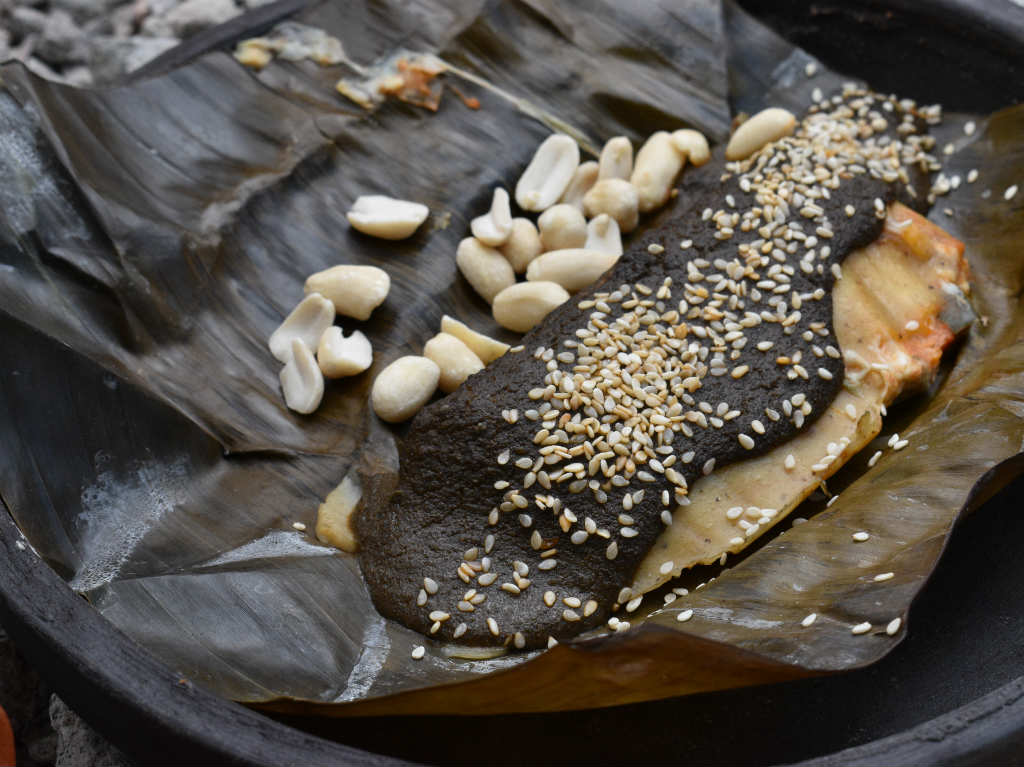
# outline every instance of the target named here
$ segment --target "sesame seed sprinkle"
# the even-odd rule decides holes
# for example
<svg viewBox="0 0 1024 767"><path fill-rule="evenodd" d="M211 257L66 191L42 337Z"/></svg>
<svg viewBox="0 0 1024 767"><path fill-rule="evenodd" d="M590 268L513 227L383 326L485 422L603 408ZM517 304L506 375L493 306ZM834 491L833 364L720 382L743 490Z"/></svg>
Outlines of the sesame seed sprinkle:
<svg viewBox="0 0 1024 767"><path fill-rule="evenodd" d="M1012 199L1016 194L1018 190L1018 186L1015 184L1010 186L1005 190L1003 195L1004 199L1008 201Z"/></svg>
<svg viewBox="0 0 1024 767"><path fill-rule="evenodd" d="M412 649L411 653L411 657L415 660L419 660L423 658L425 654L425 647L421 645L417 645Z"/></svg>
<svg viewBox="0 0 1024 767"><path fill-rule="evenodd" d="M812 612L806 616L801 620L801 625L805 627L809 627L816 621L817 617L817 613Z"/></svg>
<svg viewBox="0 0 1024 767"><path fill-rule="evenodd" d="M568 582L552 579L558 564L558 546L570 562L590 545L611 561L649 545L653 511L664 525L672 524L674 507L688 505L689 481L715 471L714 433L752 451L766 434L786 436L812 422L812 402L835 375L819 358L842 359L826 322L815 322L815 301L828 301L828 278L842 279L842 271L829 243L838 236L835 219L857 215L855 206L829 203L842 180L860 175L906 180L906 167L935 161L922 151L933 146L914 128L875 138L890 124L869 106L910 117L915 107L851 88L832 99L815 89L816 104L794 132L743 161L726 164L724 179L735 177L730 193L701 213L702 227L720 242L694 254L694 240L679 240L681 268L670 277L647 276L642 283L603 286L575 302L582 319L569 336L531 351L538 373L524 400L495 408L505 422L530 428L534 444L501 446L495 457L503 472L493 486L502 497L488 500L487 523L492 530L456 564L456 576L470 588L456 604L462 614L477 612L493 636L500 636L487 593L527 606L530 566L498 559L510 529L530 544L524 556L543 585ZM766 371L789 389L784 397L746 413L743 401L727 402L715 387L756 374L760 385ZM774 523L777 510L734 507L725 514L736 529L729 546L738 548ZM455 601L438 605L438 581L424 577L420 603L434 623L453 626L439 616L458 615ZM561 594L566 610L552 612L546 620L580 621L600 610L597 600ZM526 636L502 612L503 642L523 649ZM641 596L620 594L618 603L631 613L639 607ZM813 470L825 472L844 445L817 460ZM881 197L874 199L874 214L885 219L886 206ZM758 325L772 328L771 340L754 336ZM544 591L543 604L555 608L556 592ZM645 245L654 256L666 252L662 243ZM609 622L614 631L629 629L628 621ZM797 468L792 453L783 462L788 472ZM670 575L675 563L664 561L659 574ZM804 274L822 284L809 289ZM809 77L817 70L812 61L806 68Z"/></svg>
<svg viewBox="0 0 1024 767"><path fill-rule="evenodd" d="M870 537L869 533L863 531L859 531L852 534L853 541L858 542L862 542L867 541Z"/></svg>
<svg viewBox="0 0 1024 767"><path fill-rule="evenodd" d="M856 625L851 628L851 633L855 635L860 635L868 633L872 630L872 624L869 622L863 622Z"/></svg>
<svg viewBox="0 0 1024 767"><path fill-rule="evenodd" d="M676 619L679 622L685 622L690 620L693 616L693 609L685 609L677 614Z"/></svg>
<svg viewBox="0 0 1024 767"><path fill-rule="evenodd" d="M902 624L901 618L895 618L887 624L885 631L888 636L894 636L899 630Z"/></svg>

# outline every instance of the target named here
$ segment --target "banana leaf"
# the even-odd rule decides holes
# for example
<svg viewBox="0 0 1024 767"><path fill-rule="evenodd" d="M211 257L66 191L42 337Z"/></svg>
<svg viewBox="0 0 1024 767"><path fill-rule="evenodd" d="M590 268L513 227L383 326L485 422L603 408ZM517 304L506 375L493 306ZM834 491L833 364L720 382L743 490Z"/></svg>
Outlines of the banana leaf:
<svg viewBox="0 0 1024 767"><path fill-rule="evenodd" d="M445 313L511 341L454 267L455 247L498 183L510 188L539 141L553 129L568 131L590 150L617 133L638 141L654 130L694 126L720 144L734 113L779 104L802 110L814 86L827 90L844 80L820 65L815 79L803 74L809 57L733 6L707 0L642 4L446 3L412 3L318 4L298 18L340 38L349 62L332 67L277 61L257 74L217 51L157 77L106 90L82 91L43 81L15 64L0 68L0 346L9 362L0 379L0 495L35 550L110 621L184 676L228 698L285 710L329 714L543 711L601 706L848 670L877 661L906 635L910 603L929 578L958 517L1024 468L1024 315L1020 303L1024 269L1015 241L1024 226L1024 197L1002 199L1024 162L1024 107L974 117L979 131L965 138L958 115L947 129L958 145L947 172L979 171L979 180L940 199L932 218L967 243L976 308L980 316L933 396L907 402L891 416L912 446L868 469L862 457L829 482L839 502L760 546L732 567L693 575L713 582L666 607L636 612L630 632L590 635L547 651L467 662L430 643L423 661L409 655L424 638L377 615L353 558L292 528L293 521L313 527L317 504L349 471L392 470L397 430L379 423L365 405L373 374L401 354L418 353ZM374 367L363 376L331 384L316 415L300 417L284 409L266 338L299 298L306 275L338 262L376 264L391 274L392 292L370 321L343 325L364 330L375 346ZM400 55L432 53L453 67L436 113L391 100L366 110L333 90L339 77L357 81ZM357 195L380 192L425 202L432 211L427 225L409 241L383 244L350 230L342 214ZM866 620L881 626L896 616L905 619L896 635L852 636L849 625ZM687 210L684 194L646 226ZM851 546L850 532L870 528L871 540ZM683 607L695 610L685 625L674 618ZM870 578L883 570L897 575L882 584ZM820 617L810 628L799 623L812 610ZM480 99L475 111L455 91Z"/></svg>

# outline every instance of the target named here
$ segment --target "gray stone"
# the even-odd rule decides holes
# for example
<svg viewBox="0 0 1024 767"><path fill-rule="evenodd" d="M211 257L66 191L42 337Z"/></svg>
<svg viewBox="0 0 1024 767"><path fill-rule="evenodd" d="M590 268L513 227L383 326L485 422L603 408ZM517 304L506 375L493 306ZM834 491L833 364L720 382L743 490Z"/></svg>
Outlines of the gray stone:
<svg viewBox="0 0 1024 767"><path fill-rule="evenodd" d="M164 17L170 26L174 36L182 38L187 37L205 29L227 21L239 13L239 9L233 0L188 0L169 11Z"/></svg>
<svg viewBox="0 0 1024 767"><path fill-rule="evenodd" d="M116 81L126 74L137 69L179 43L178 39L171 38L159 38L137 37L122 39L111 37L98 37L93 42L90 64L96 84L108 84Z"/></svg>
<svg viewBox="0 0 1024 767"><path fill-rule="evenodd" d="M62 81L62 76L42 60L33 56L28 59L24 62L27 69L37 75L46 79L59 82Z"/></svg>
<svg viewBox="0 0 1024 767"><path fill-rule="evenodd" d="M8 28L14 38L18 39L41 34L47 22L47 14L32 8L23 6L14 8L9 17Z"/></svg>
<svg viewBox="0 0 1024 767"><path fill-rule="evenodd" d="M82 28L67 12L59 9L51 12L42 31L35 53L42 59L52 65L80 64L88 60L90 46Z"/></svg>
<svg viewBox="0 0 1024 767"><path fill-rule="evenodd" d="M11 47L10 52L11 58L16 59L23 62L26 61L31 57L38 40L39 35L34 34L24 36L18 44Z"/></svg>
<svg viewBox="0 0 1024 767"><path fill-rule="evenodd" d="M68 14L80 23L109 13L122 0L49 0L50 10L59 10Z"/></svg>
<svg viewBox="0 0 1024 767"><path fill-rule="evenodd" d="M118 7L109 15L110 31L115 37L129 37L137 32L142 22L149 12L148 4L143 0L137 0L137 2L126 4Z"/></svg>
<svg viewBox="0 0 1024 767"><path fill-rule="evenodd" d="M149 14L159 16L164 16L180 4L183 0L139 0L146 5Z"/></svg>
<svg viewBox="0 0 1024 767"><path fill-rule="evenodd" d="M59 698L55 694L50 701L50 720L57 734L57 742L55 767L81 767L88 764L92 767L131 767L131 763L124 754L95 731Z"/></svg>
<svg viewBox="0 0 1024 767"><path fill-rule="evenodd" d="M92 71L88 66L82 65L65 68L62 74L64 81L71 85L78 87L89 87L94 83Z"/></svg>
<svg viewBox="0 0 1024 767"><path fill-rule="evenodd" d="M153 38L169 38L174 37L174 33L170 24L163 15L150 14L141 22L139 33L143 36Z"/></svg>

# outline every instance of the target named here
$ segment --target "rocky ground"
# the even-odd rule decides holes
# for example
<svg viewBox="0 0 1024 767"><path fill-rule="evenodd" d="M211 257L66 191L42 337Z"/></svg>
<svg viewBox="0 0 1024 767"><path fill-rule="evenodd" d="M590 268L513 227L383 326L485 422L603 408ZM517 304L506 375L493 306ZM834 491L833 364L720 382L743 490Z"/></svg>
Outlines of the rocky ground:
<svg viewBox="0 0 1024 767"><path fill-rule="evenodd" d="M271 0L102 0L0 0L0 60L19 59L35 72L46 77L81 86L108 84L159 55L190 35L225 21L249 8L265 4Z"/></svg>

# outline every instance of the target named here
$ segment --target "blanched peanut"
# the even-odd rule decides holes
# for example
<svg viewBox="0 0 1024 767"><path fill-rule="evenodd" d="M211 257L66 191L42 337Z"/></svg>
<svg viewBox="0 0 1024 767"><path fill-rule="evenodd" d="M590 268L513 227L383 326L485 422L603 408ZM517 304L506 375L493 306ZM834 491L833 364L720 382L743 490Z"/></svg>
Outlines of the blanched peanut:
<svg viewBox="0 0 1024 767"><path fill-rule="evenodd" d="M621 136L607 140L600 154L598 179L618 178L628 180L632 172L633 164L633 155L632 146L628 138Z"/></svg>
<svg viewBox="0 0 1024 767"><path fill-rule="evenodd" d="M507 241L501 246L500 251L512 266L515 273L524 273L530 261L542 252L541 240L536 226L528 218L513 218L511 233Z"/></svg>
<svg viewBox="0 0 1024 767"><path fill-rule="evenodd" d="M383 239L398 240L411 236L429 215L429 209L423 204L393 198L382 195L367 195L358 197L347 215L349 223L360 232Z"/></svg>
<svg viewBox="0 0 1024 767"><path fill-rule="evenodd" d="M324 376L328 378L337 378L356 375L368 369L372 363L372 346L365 335L356 329L349 337L344 336L340 327L332 325L324 331L319 341L317 349L317 362Z"/></svg>
<svg viewBox="0 0 1024 767"><path fill-rule="evenodd" d="M374 382L371 393L371 402L375 412L382 420L393 423L404 421L416 414L434 394L440 378L440 368L432 360L418 356L403 356L393 362L380 372Z"/></svg>
<svg viewBox="0 0 1024 767"><path fill-rule="evenodd" d="M599 167L598 163L594 161L585 161L578 166L567 188L558 202L577 206L582 212L584 195L591 189L598 179Z"/></svg>
<svg viewBox="0 0 1024 767"><path fill-rule="evenodd" d="M671 136L667 132L659 131L650 136L637 154L633 172L630 180L637 192L640 213L648 212L664 205L669 198L673 183L684 165L684 158L674 145Z"/></svg>
<svg viewBox="0 0 1024 767"><path fill-rule="evenodd" d="M321 335L333 323L336 309L331 301L315 291L303 299L272 334L269 339L268 345L275 358L286 364L292 357L292 341L297 339L301 341L310 349L315 349Z"/></svg>
<svg viewBox="0 0 1024 767"><path fill-rule="evenodd" d="M486 365L503 355L510 349L509 345L473 330L463 323L445 314L441 321L441 331L456 337L472 350L475 355Z"/></svg>
<svg viewBox="0 0 1024 767"><path fill-rule="evenodd" d="M485 245L492 247L497 247L505 243L511 234L513 225L508 192L499 187L494 190L491 208L489 212L472 220L471 229L473 236Z"/></svg>
<svg viewBox="0 0 1024 767"><path fill-rule="evenodd" d="M621 256L623 252L621 237L618 225L615 220L606 214L601 214L589 222L587 226L587 239L583 245L584 249L603 252L616 256Z"/></svg>
<svg viewBox="0 0 1024 767"><path fill-rule="evenodd" d="M557 204L546 210L538 219L538 226L540 239L543 251L547 251L581 247L586 240L587 232L587 224L582 212L574 206L569 204Z"/></svg>
<svg viewBox="0 0 1024 767"><path fill-rule="evenodd" d="M583 199L585 215L590 219L604 213L615 219L622 233L632 232L638 222L638 198L637 191L630 182L620 179L604 179L597 182L592 189L587 192Z"/></svg>
<svg viewBox="0 0 1024 767"><path fill-rule="evenodd" d="M539 212L555 204L565 191L579 163L579 148L574 140L563 134L556 134L549 137L538 147L531 161L517 183L515 194L515 198L520 207L525 210Z"/></svg>
<svg viewBox="0 0 1024 767"><path fill-rule="evenodd" d="M618 261L619 256L595 250L578 248L553 251L543 254L533 261L527 271L527 280L555 282L570 292L575 292L592 283Z"/></svg>
<svg viewBox="0 0 1024 767"><path fill-rule="evenodd" d="M500 252L481 243L473 237L462 239L457 249L456 262L459 269L478 294L490 303L501 290L515 282L515 275L511 265Z"/></svg>
<svg viewBox="0 0 1024 767"><path fill-rule="evenodd" d="M291 346L292 356L280 373L279 378L287 408L303 414L313 413L320 404L324 391L324 379L311 350L302 340L294 339Z"/></svg>
<svg viewBox="0 0 1024 767"><path fill-rule="evenodd" d="M304 288L306 294L319 293L333 302L335 310L339 314L361 320L367 320L374 309L384 301L390 289L390 278L384 270L372 266L350 265L339 265L316 273L307 278Z"/></svg>
<svg viewBox="0 0 1024 767"><path fill-rule="evenodd" d="M570 298L569 293L555 282L525 282L510 286L496 296L492 309L495 320L504 327L515 332L525 333L539 323L553 310Z"/></svg>
<svg viewBox="0 0 1024 767"><path fill-rule="evenodd" d="M458 388L466 379L484 368L484 363L469 347L455 336L443 332L436 335L425 344L423 355L437 364L440 370L439 388L448 394Z"/></svg>
<svg viewBox="0 0 1024 767"><path fill-rule="evenodd" d="M709 161L711 156L710 149L706 137L698 131L690 129L681 129L672 132L672 143L684 158L693 165L699 167Z"/></svg>
<svg viewBox="0 0 1024 767"><path fill-rule="evenodd" d="M751 117L736 129L729 140L726 150L726 160L737 161L747 158L766 145L791 134L796 126L796 117L787 110L780 108L768 108Z"/></svg>
<svg viewBox="0 0 1024 767"><path fill-rule="evenodd" d="M355 553L358 549L356 534L352 522L353 514L361 501L362 493L357 474L353 471L333 490L329 493L318 509L315 533L320 542L331 545L350 553Z"/></svg>

